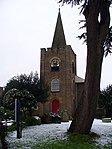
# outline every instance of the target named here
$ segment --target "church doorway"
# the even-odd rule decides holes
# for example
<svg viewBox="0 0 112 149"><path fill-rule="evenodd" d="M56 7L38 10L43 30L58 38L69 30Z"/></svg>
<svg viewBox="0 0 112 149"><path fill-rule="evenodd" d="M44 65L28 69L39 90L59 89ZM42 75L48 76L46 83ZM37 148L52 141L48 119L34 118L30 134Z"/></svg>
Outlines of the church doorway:
<svg viewBox="0 0 112 149"><path fill-rule="evenodd" d="M59 109L59 100L55 99L52 101L52 111L53 113L57 113Z"/></svg>

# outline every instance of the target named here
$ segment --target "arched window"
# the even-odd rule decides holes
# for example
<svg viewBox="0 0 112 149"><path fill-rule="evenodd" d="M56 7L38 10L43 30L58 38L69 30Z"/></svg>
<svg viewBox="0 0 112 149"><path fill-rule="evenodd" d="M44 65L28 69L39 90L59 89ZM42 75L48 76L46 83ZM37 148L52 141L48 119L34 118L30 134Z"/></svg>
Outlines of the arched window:
<svg viewBox="0 0 112 149"><path fill-rule="evenodd" d="M59 85L60 87L59 83L59 79L53 79L51 82L51 91L54 92L58 92L60 89Z"/></svg>
<svg viewBox="0 0 112 149"><path fill-rule="evenodd" d="M74 62L72 62L72 73L74 74L75 73L75 69Z"/></svg>
<svg viewBox="0 0 112 149"><path fill-rule="evenodd" d="M59 59L55 58L53 60L52 58L51 65L51 71L59 71Z"/></svg>

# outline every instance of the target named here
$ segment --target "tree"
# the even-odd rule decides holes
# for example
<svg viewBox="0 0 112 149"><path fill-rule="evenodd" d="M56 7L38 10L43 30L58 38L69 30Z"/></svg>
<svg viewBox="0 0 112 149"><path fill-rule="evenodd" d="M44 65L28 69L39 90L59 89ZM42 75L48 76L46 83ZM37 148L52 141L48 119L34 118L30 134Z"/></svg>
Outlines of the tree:
<svg viewBox="0 0 112 149"><path fill-rule="evenodd" d="M15 100L16 98L20 99L21 108L25 114L26 109L27 110L28 110L31 117L32 115L32 109L36 108L38 102L45 102L47 100L48 94L48 88L44 83L43 81L39 80L38 75L36 72L33 76L33 73L30 73L30 75L26 75L26 74L18 76L13 77L7 84L4 90L3 105L7 108L11 110L14 110L15 104Z"/></svg>
<svg viewBox="0 0 112 149"><path fill-rule="evenodd" d="M0 106L0 120L3 119L5 111L4 107L2 106Z"/></svg>
<svg viewBox="0 0 112 149"><path fill-rule="evenodd" d="M107 86L107 88L101 91L100 94L98 102L99 107L101 107L105 108L106 112L106 117L112 117L112 85L108 85L110 86Z"/></svg>
<svg viewBox="0 0 112 149"><path fill-rule="evenodd" d="M59 2L75 5L81 5L82 2L82 9L81 11L85 17L85 22L87 41L86 39L87 45L87 62L85 79L84 88L78 102L78 105L75 112L74 117L69 129L69 132L73 132L83 134L88 134L90 131L94 118L97 105L97 102L99 98L100 86L100 82L102 65L103 59L105 52L105 50L107 50L106 52L110 52L110 46L112 46L109 39L112 39L112 29L111 27L109 31L110 18L110 14L109 10L112 0L60 0Z"/></svg>
<svg viewBox="0 0 112 149"><path fill-rule="evenodd" d="M7 149L7 146L5 138L6 136L6 130L1 121L0 122L0 140L2 145L2 149Z"/></svg>

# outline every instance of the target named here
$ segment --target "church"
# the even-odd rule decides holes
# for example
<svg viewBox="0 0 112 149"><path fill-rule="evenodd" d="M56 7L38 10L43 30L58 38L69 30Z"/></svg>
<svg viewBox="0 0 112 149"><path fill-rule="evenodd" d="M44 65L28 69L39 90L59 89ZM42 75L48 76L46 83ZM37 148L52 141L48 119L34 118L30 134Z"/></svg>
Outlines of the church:
<svg viewBox="0 0 112 149"><path fill-rule="evenodd" d="M49 93L50 95L47 102L39 105L37 112L38 110L38 115L42 116L44 114L49 114L50 112L57 113L57 112L60 113L66 112L69 118L71 118L73 116L75 108L77 107L77 102L80 97L84 83L84 79L81 78L77 76L76 56L73 49L72 49L71 45L67 45L66 42L61 16L60 9L59 10L56 25L54 33L54 35L51 48L43 48L41 49L40 68L40 78L42 79L48 84L49 88Z"/></svg>

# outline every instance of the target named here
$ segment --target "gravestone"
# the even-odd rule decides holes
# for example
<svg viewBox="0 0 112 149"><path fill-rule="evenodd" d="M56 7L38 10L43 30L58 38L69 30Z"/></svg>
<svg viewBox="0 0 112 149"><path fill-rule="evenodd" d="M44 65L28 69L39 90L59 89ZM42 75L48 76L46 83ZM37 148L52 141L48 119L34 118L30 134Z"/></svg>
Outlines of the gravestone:
<svg viewBox="0 0 112 149"><path fill-rule="evenodd" d="M102 122L107 123L111 123L111 118L102 118Z"/></svg>

